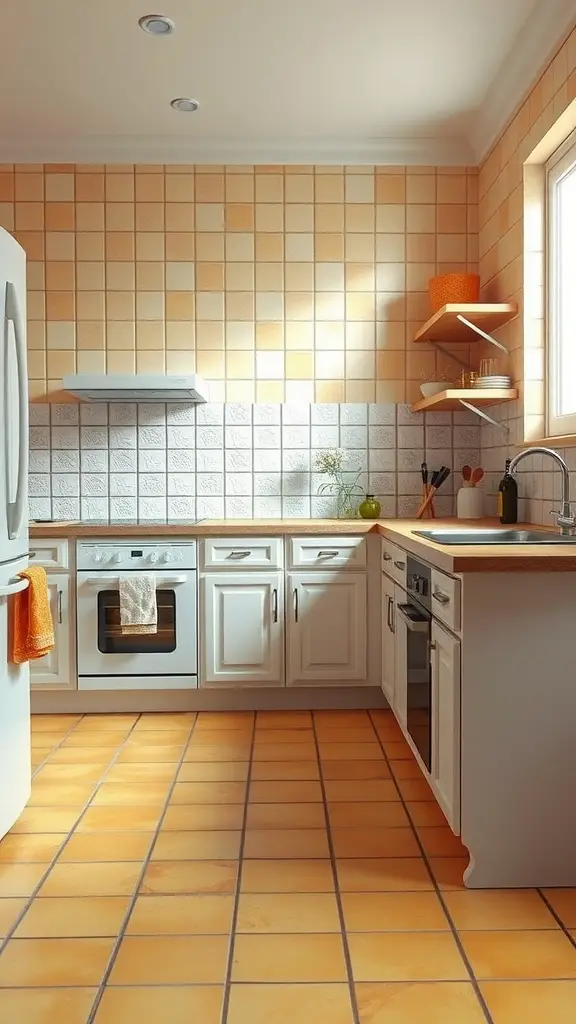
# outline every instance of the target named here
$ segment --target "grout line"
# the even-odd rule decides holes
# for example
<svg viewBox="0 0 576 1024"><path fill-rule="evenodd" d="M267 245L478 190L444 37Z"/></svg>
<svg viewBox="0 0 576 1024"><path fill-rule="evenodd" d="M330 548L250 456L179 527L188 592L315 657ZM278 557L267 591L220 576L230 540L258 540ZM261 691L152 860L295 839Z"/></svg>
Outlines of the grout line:
<svg viewBox="0 0 576 1024"><path fill-rule="evenodd" d="M221 1013L221 1024L227 1024L231 991L231 984L239 907L241 892L242 872L244 860L244 852L246 836L246 828L249 805L251 779L256 733L257 712L254 711L250 752L248 763L248 770L241 835L235 897L230 927L230 939L229 952L224 985L223 999Z"/></svg>
<svg viewBox="0 0 576 1024"><path fill-rule="evenodd" d="M314 713L312 713L312 727L319 770L319 776L325 820L325 828L329 850L331 867L334 884L334 890L340 924L341 936L348 983L349 992L354 1024L360 1024L360 1018L358 1005L356 997L355 984L343 906L339 885L336 858L333 844L330 821L320 749L316 728L316 722Z"/></svg>
<svg viewBox="0 0 576 1024"><path fill-rule="evenodd" d="M159 817L148 852L143 859L141 870L128 904L128 908L118 931L117 936L101 979L92 1008L89 1014L86 1024L92 1024L98 1011L106 986L115 962L133 910L139 895L140 887L150 863L153 850L162 826L188 747L199 718L197 713L189 730L187 738L184 744L181 756L176 764L176 770L172 781L169 786L163 808Z"/></svg>
<svg viewBox="0 0 576 1024"><path fill-rule="evenodd" d="M563 932L574 947L576 947L576 932L573 936L569 929L549 901L544 891L538 886L536 890L551 914L558 924Z"/></svg>
<svg viewBox="0 0 576 1024"><path fill-rule="evenodd" d="M470 962L465 950L458 931L446 904L442 891L438 885L430 864L429 860L411 816L408 805L404 798L397 781L390 767L390 762L384 746L372 717L372 713L369 709L367 714L376 735L378 744L381 748L393 782L409 822L410 827L417 843L436 893L449 924L454 939L469 975L474 990L488 1024L495 1024L484 998Z"/></svg>
<svg viewBox="0 0 576 1024"><path fill-rule="evenodd" d="M0 944L0 956L13 936L15 931L23 919L50 873L84 815L90 807L94 797L103 783L106 775L116 760L120 752L128 740L141 716L139 714L123 741L118 746L113 758L98 782L94 783L94 787L90 797L79 812L78 816L68 833L49 863L46 870L28 898L25 905Z"/></svg>
<svg viewBox="0 0 576 1024"><path fill-rule="evenodd" d="M87 715L81 715L70 727L59 742L53 746L42 762L39 763L32 771L31 776L33 780L39 771L45 766L56 750L60 749L68 738L76 729L79 724ZM31 740L33 735L38 736L42 735L41 731L33 734L31 729L30 736Z"/></svg>

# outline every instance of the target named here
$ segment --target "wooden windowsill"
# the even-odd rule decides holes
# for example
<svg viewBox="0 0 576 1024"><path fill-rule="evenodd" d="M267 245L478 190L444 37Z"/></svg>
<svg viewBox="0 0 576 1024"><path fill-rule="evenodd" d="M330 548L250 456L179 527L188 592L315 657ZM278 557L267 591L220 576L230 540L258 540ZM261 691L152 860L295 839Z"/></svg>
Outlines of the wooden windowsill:
<svg viewBox="0 0 576 1024"><path fill-rule="evenodd" d="M542 446L551 448L560 447L567 447L576 446L576 434L541 438L531 440L525 440L517 444L516 447L523 448L528 448L536 446Z"/></svg>

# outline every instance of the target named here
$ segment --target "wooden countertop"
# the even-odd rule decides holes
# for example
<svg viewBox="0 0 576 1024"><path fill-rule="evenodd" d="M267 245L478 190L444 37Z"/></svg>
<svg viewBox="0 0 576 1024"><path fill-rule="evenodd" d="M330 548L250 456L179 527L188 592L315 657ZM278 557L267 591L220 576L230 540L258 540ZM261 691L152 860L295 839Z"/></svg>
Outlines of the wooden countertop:
<svg viewBox="0 0 576 1024"><path fill-rule="evenodd" d="M296 519L208 519L184 525L177 523L118 523L110 524L95 522L62 522L30 524L30 537L151 537L256 536L312 535L317 534L338 535L365 534L376 529L378 524L385 521L366 520Z"/></svg>

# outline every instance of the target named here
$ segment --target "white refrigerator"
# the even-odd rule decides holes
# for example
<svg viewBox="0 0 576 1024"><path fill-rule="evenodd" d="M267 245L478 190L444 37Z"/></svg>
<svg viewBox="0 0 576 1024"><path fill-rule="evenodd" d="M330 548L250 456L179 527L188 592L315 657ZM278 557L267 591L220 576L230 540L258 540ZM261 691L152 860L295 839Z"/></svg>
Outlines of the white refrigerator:
<svg viewBox="0 0 576 1024"><path fill-rule="evenodd" d="M0 326L1 330L0 407L0 839L6 834L22 811L30 795L31 780L29 664L15 665L10 660L11 607L15 594L28 585L16 575L28 566L28 398L26 344L26 258L24 250L9 233L0 227Z"/></svg>

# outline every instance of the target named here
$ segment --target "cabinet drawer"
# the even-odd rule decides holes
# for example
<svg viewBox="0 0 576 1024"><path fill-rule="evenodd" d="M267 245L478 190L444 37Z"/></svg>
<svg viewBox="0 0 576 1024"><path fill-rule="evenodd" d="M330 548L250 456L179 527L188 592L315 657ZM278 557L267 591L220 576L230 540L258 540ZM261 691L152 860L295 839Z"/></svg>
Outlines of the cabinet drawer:
<svg viewBox="0 0 576 1024"><path fill-rule="evenodd" d="M438 570L432 569L431 578L431 607L433 615L444 623L450 628L456 631L460 629L460 581L449 576Z"/></svg>
<svg viewBox="0 0 576 1024"><path fill-rule="evenodd" d="M29 543L30 559L31 564L43 566L46 570L55 569L67 569L69 566L69 545L67 539L41 539L31 538Z"/></svg>
<svg viewBox="0 0 576 1024"><path fill-rule="evenodd" d="M290 568L316 568L324 570L336 568L355 569L363 569L366 565L366 542L364 536L344 537L312 537L291 538L289 542L289 554Z"/></svg>
<svg viewBox="0 0 576 1024"><path fill-rule="evenodd" d="M405 551L386 539L382 539L381 544L381 560L382 570L403 587L406 588L406 568L407 556Z"/></svg>
<svg viewBox="0 0 576 1024"><path fill-rule="evenodd" d="M231 537L229 538L212 538L204 540L202 544L202 568L206 570L213 569L234 571L249 568L266 568L271 569L282 568L282 538L249 538Z"/></svg>

